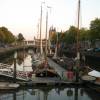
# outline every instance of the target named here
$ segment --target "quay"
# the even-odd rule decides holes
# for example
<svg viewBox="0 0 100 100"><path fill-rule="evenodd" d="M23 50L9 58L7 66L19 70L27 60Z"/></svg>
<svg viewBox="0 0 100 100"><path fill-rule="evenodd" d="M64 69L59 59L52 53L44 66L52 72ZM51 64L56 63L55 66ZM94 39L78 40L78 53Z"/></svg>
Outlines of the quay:
<svg viewBox="0 0 100 100"><path fill-rule="evenodd" d="M68 86L72 85L75 86L79 86L83 85L82 82L76 82L64 81L59 79L53 78L37 78L31 81L25 82L17 82L21 85L19 86L30 86L28 87L33 86Z"/></svg>
<svg viewBox="0 0 100 100"><path fill-rule="evenodd" d="M81 86L84 84L81 82L77 82L73 81L75 82L71 81L66 81L56 78L52 78L48 77L44 78L39 78L37 77L31 80L26 80L22 78L18 78L16 79L16 83L19 84L19 87L27 87L40 86ZM7 83L7 79L9 82L10 83L12 83L13 79L13 77L7 76L3 76L5 75L1 76L0 74L0 77L2 77L6 79L5 83Z"/></svg>
<svg viewBox="0 0 100 100"><path fill-rule="evenodd" d="M19 78L21 77L16 77L16 81L19 85L20 83L20 86L33 86L44 85L48 85L46 86L51 85L55 85L53 86L58 85L80 85L83 83L79 82L75 82L75 76L73 79L69 80L68 81L67 74L66 76L67 71L59 65L52 60L53 59L48 58L48 62L51 67L55 69L55 70L59 76L60 77L52 77L54 78L48 77L41 77L43 78L38 77L34 77L34 76L31 78L26 78L28 77L24 78L23 77ZM5 79L11 81L13 81L13 74L12 74L8 72L8 74L2 71L1 73L0 71L0 78ZM2 64L0 65L4 65L6 64Z"/></svg>

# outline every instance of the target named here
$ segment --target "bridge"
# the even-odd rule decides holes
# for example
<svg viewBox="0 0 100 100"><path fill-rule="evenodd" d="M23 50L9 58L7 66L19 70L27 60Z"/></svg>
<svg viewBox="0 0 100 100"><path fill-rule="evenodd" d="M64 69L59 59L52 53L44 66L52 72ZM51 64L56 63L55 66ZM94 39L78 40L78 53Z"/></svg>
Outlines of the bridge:
<svg viewBox="0 0 100 100"><path fill-rule="evenodd" d="M31 46L35 47L40 48L40 43L41 45L40 40L41 39L36 39L34 40L29 40L25 41L27 40L23 41L22 45L23 44L25 46ZM46 45L46 39L42 39L42 43L43 49ZM48 41L47 39L47 46L49 46Z"/></svg>

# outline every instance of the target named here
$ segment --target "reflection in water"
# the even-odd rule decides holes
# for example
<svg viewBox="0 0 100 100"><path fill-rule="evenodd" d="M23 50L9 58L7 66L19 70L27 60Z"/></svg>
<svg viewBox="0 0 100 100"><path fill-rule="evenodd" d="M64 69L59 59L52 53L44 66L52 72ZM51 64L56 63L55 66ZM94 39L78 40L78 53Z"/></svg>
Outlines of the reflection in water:
<svg viewBox="0 0 100 100"><path fill-rule="evenodd" d="M14 64L13 63L13 61L14 57L11 55L8 57L0 59L0 63L6 63L10 65Z"/></svg>
<svg viewBox="0 0 100 100"><path fill-rule="evenodd" d="M17 51L17 55L16 64L17 67L16 67L18 71L25 71L25 69L27 69L27 71L31 70L32 68L24 68L24 66L31 66L31 55L29 55L27 51L22 52L24 51ZM11 55L6 57L7 58L2 59L2 61L0 61L0 63L4 63L12 66L11 67L13 70L14 66L14 54Z"/></svg>
<svg viewBox="0 0 100 100"><path fill-rule="evenodd" d="M67 96L69 96L69 97L73 95L73 91L70 87L67 91Z"/></svg>
<svg viewBox="0 0 100 100"><path fill-rule="evenodd" d="M74 95L75 99L73 100L78 100L78 87L75 87L75 97Z"/></svg>
<svg viewBox="0 0 100 100"><path fill-rule="evenodd" d="M17 51L17 61L18 65L21 65L22 64L24 60L28 55L27 51L22 52L24 51ZM11 65L13 64L14 56L14 54L8 56L7 57L2 59L3 60L0 60L1 63L5 63Z"/></svg>
<svg viewBox="0 0 100 100"><path fill-rule="evenodd" d="M13 95L13 100L16 100L16 92L14 92Z"/></svg>
<svg viewBox="0 0 100 100"><path fill-rule="evenodd" d="M85 91L87 94L91 99L89 100L100 100L100 92L93 91L90 89L85 89Z"/></svg>
<svg viewBox="0 0 100 100"><path fill-rule="evenodd" d="M83 96L84 94L84 90L82 89L80 89L80 95Z"/></svg>
<svg viewBox="0 0 100 100"><path fill-rule="evenodd" d="M25 52L21 51L23 52L19 51L21 52L17 52L17 62L20 66L24 61L24 59L28 56L27 52L23 51Z"/></svg>
<svg viewBox="0 0 100 100"><path fill-rule="evenodd" d="M9 92L0 91L0 100L100 100L100 99L99 95L95 92L92 91L88 89L75 87L65 87L61 86L57 87L50 87L52 86L46 87L47 86L43 87L33 87L30 89L24 89L17 91L10 91L12 92L8 91ZM18 61L17 66L18 64L20 68L23 64L23 62L26 66L25 62L26 63L29 65L30 59L30 57L28 53L26 52L25 52L21 51L23 52L18 52L18 56L17 61ZM13 65L13 55L11 56L10 57L3 60L3 62L7 63L11 65Z"/></svg>
<svg viewBox="0 0 100 100"><path fill-rule="evenodd" d="M24 89L17 91L16 91L9 93L10 92L6 93L1 93L1 90L0 93L0 100L99 100L100 98L96 97L95 95L95 97L91 96L93 97L90 96L94 94L91 94L91 90L88 89L88 91L90 91L88 94L87 89L83 88L72 88L74 87L70 88L64 87L62 85L62 88L57 87L53 88L55 87L41 87L28 89Z"/></svg>

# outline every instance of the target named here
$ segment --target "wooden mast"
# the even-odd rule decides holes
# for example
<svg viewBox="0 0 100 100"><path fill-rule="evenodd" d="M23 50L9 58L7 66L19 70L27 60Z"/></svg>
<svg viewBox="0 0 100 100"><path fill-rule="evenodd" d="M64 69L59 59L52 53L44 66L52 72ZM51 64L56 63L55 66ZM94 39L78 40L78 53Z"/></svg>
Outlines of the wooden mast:
<svg viewBox="0 0 100 100"><path fill-rule="evenodd" d="M77 59L79 60L80 59L79 48L79 34L80 22L80 0L78 0L78 17L77 30Z"/></svg>
<svg viewBox="0 0 100 100"><path fill-rule="evenodd" d="M47 61L47 37L48 25L48 11L47 9L46 16L46 34L45 39L46 37L46 42L45 40L46 44L44 45L46 45L45 50L45 57Z"/></svg>
<svg viewBox="0 0 100 100"><path fill-rule="evenodd" d="M42 45L42 35L41 37L42 29L42 4L45 2L41 2L41 8L40 21L40 52L41 56L43 52Z"/></svg>
<svg viewBox="0 0 100 100"><path fill-rule="evenodd" d="M80 57L79 44L80 46L79 41L79 33L80 21L80 0L78 0L78 17L77 22L78 20L77 27L77 41L76 39L77 45L76 49L77 51L77 55L76 59L77 57L76 62L76 82L78 82L79 78L79 71L80 61Z"/></svg>
<svg viewBox="0 0 100 100"><path fill-rule="evenodd" d="M48 44L47 43L49 40L49 38L47 42L47 39L48 27L48 9L52 7L48 6L47 5L46 17L46 36L45 34L46 41L45 46L46 44L45 51L45 55L47 60L47 52L48 54L47 50L48 52L47 48Z"/></svg>

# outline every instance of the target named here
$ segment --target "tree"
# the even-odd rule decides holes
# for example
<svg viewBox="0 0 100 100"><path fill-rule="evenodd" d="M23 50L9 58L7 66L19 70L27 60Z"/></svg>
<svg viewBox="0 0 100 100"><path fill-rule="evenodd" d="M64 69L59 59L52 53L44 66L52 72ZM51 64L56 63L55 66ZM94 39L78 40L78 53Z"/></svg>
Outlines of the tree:
<svg viewBox="0 0 100 100"><path fill-rule="evenodd" d="M89 32L90 34L89 30L85 29L86 28L81 28L79 32L80 34L80 41L85 41L90 39L90 37L89 34L90 36Z"/></svg>
<svg viewBox="0 0 100 100"><path fill-rule="evenodd" d="M65 31L64 34L63 40L61 40L65 43L68 42L68 31Z"/></svg>
<svg viewBox="0 0 100 100"><path fill-rule="evenodd" d="M20 34L19 32L17 41L22 42L24 39L25 41L25 39L22 34L21 32Z"/></svg>
<svg viewBox="0 0 100 100"><path fill-rule="evenodd" d="M92 41L95 41L96 39L100 39L100 19L98 18L94 19L96 20L91 21L90 26L90 36Z"/></svg>
<svg viewBox="0 0 100 100"><path fill-rule="evenodd" d="M66 37L67 42L70 43L75 43L76 41L77 29L76 27L72 26L71 26L67 32Z"/></svg>
<svg viewBox="0 0 100 100"><path fill-rule="evenodd" d="M5 35L4 35L2 30L0 28L0 42L3 43L5 39Z"/></svg>
<svg viewBox="0 0 100 100"><path fill-rule="evenodd" d="M7 44L11 43L15 41L15 36L5 27L0 27L0 41L6 44Z"/></svg>
<svg viewBox="0 0 100 100"><path fill-rule="evenodd" d="M65 34L65 32L61 32L63 31L59 32L58 33L58 42L64 42Z"/></svg>

